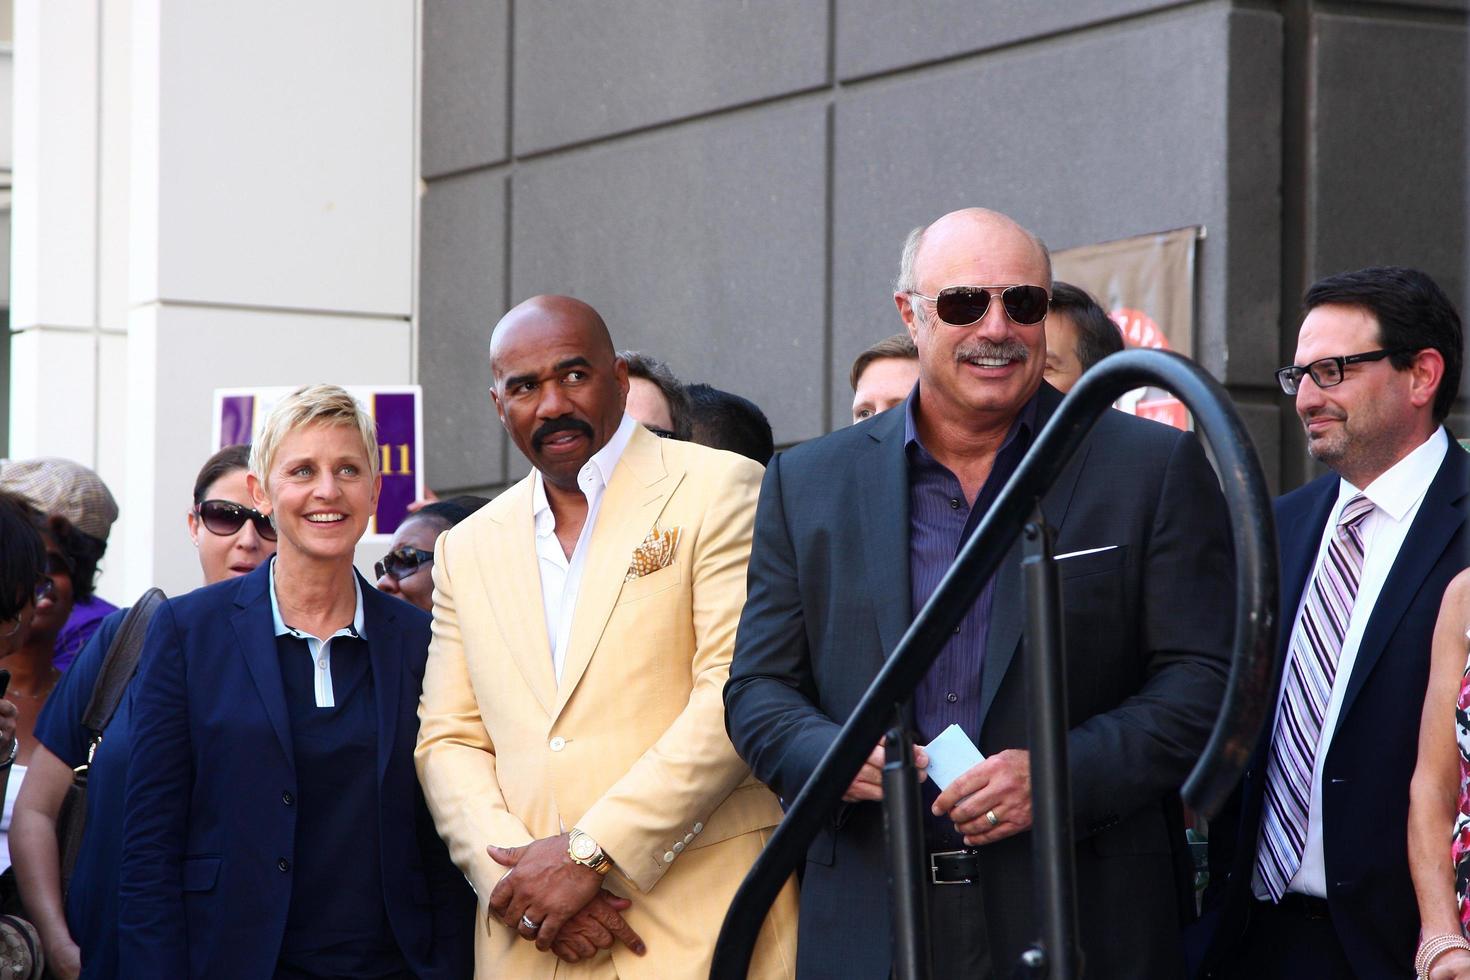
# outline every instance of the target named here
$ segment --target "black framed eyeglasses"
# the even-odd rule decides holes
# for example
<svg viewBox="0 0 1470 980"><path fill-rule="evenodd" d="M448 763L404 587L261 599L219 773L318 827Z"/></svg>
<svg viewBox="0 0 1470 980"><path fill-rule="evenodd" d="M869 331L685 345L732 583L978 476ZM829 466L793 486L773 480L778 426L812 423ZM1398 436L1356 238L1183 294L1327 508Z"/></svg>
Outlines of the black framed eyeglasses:
<svg viewBox="0 0 1470 980"><path fill-rule="evenodd" d="M238 532L247 520L253 524L256 532L262 539L272 541L277 540L277 531L267 516L258 511L230 501L213 499L202 502L195 511L206 529L218 536L229 536Z"/></svg>
<svg viewBox="0 0 1470 980"><path fill-rule="evenodd" d="M433 552L405 545L389 553L373 565L377 579L388 576L396 582L412 575L426 565L432 563L434 556Z"/></svg>
<svg viewBox="0 0 1470 980"><path fill-rule="evenodd" d="M1393 349L1382 349L1351 355L1320 358L1306 365L1293 365L1279 369L1275 374L1283 392L1288 395L1297 395L1302 377L1310 375L1318 388L1328 388L1341 384L1345 379L1345 367L1350 364L1377 361L1397 354L1410 352L1410 349L1397 348Z"/></svg>
<svg viewBox="0 0 1470 980"><path fill-rule="evenodd" d="M998 291L1006 314L1014 322L1021 325L1034 325L1044 320L1049 307L1050 295L1043 286L1029 284L977 286L960 285L943 288L933 297L911 290L910 295L935 304L936 312L940 320L950 325L963 326L974 324L984 317L988 309L993 291Z"/></svg>

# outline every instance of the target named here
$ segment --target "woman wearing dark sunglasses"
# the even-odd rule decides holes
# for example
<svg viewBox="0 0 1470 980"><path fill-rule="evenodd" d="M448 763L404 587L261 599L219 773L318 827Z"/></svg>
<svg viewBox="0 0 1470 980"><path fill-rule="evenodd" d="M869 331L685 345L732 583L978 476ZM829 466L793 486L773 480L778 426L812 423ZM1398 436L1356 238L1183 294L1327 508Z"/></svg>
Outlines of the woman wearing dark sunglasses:
<svg viewBox="0 0 1470 980"><path fill-rule="evenodd" d="M277 554L251 574L163 602L153 619L133 692L135 724L124 799L117 932L120 976L186 980L353 977L381 980L457 980L471 973L475 898L435 832L413 766L418 701L430 635L429 616L379 593L353 570L354 552L375 511L381 484L373 419L343 388L314 384L287 395L271 409L253 446L248 480L253 509L268 515L277 535Z"/></svg>
<svg viewBox="0 0 1470 980"><path fill-rule="evenodd" d="M378 590L403 599L428 612L432 611L432 576L433 548L440 533L455 525L488 502L485 498L469 495L463 495L446 500L430 503L409 516L398 528L390 543L389 552L374 565Z"/></svg>
<svg viewBox="0 0 1470 980"><path fill-rule="evenodd" d="M87 811L84 834L67 896L62 896L57 819L76 767L87 761L90 741L82 721L108 651L127 609L108 615L57 685L35 729L35 746L16 807L11 841L17 877L25 906L40 934L50 974L62 980L78 977L85 963L88 978L117 976L116 897L120 861L123 791L132 744L132 697L125 696L96 750L88 774ZM222 449L207 460L196 478L187 526L196 547L206 585L247 574L275 552L275 531L250 507L246 481L249 446L235 445Z"/></svg>

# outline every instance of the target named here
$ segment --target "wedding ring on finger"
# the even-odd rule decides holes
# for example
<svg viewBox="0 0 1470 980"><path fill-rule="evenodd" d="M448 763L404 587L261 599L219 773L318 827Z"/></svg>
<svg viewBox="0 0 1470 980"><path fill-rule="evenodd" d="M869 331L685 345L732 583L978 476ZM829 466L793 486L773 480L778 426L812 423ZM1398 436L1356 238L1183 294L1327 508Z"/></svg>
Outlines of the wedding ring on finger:
<svg viewBox="0 0 1470 980"><path fill-rule="evenodd" d="M999 819L993 810L986 810L985 817L988 822L990 827L993 828L999 824Z"/></svg>
<svg viewBox="0 0 1470 980"><path fill-rule="evenodd" d="M540 924L532 921L528 915L523 915L520 920L520 924L534 934L539 930Z"/></svg>

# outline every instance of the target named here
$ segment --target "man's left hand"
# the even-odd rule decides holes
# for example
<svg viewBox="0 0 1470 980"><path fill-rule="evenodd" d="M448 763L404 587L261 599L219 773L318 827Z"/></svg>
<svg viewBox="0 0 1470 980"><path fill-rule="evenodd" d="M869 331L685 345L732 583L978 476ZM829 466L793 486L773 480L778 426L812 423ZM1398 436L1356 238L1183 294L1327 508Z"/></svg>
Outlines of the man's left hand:
<svg viewBox="0 0 1470 980"><path fill-rule="evenodd" d="M937 798L932 809L935 816L949 816L967 846L987 844L1028 830L1032 821L1029 752L1022 750L1008 749L990 756L955 779Z"/></svg>
<svg viewBox="0 0 1470 980"><path fill-rule="evenodd" d="M534 941L540 951L550 950L563 924L583 909L599 893L603 877L591 869L572 861L568 853L568 835L563 835L537 840L520 847L504 848L493 845L487 846L487 853L498 863L510 869L493 890L489 899L490 912L525 939ZM523 916L536 926L530 929L523 920Z"/></svg>

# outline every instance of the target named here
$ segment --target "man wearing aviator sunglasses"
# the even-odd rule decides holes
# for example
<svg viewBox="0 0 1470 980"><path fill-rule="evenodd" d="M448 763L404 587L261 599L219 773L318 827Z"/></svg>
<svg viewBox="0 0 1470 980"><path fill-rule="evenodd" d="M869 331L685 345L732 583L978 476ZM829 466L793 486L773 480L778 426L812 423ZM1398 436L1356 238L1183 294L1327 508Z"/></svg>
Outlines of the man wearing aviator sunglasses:
<svg viewBox="0 0 1470 980"><path fill-rule="evenodd" d="M918 350L919 384L898 407L772 458L762 488L749 571L749 589L725 697L729 735L756 775L787 800L795 798L847 717L1062 400L1043 378L1052 269L1044 244L1013 220L990 210L955 211L912 233L903 250L894 303ZM1176 977L1180 966L1184 841L1177 796L1219 706L1232 631L1228 528L1219 486L1194 435L1109 411L1045 497L1041 508L1056 531L1068 646L1071 767L1079 905L1089 976ZM925 841L932 956L935 976L1007 976L1040 926L1033 916L1030 775L1021 649L1025 608L1018 546L987 584L915 692L909 722L922 744L956 724L986 757L939 792L926 786ZM850 784L836 820L811 849L802 891L797 973L804 978L886 978L891 972L879 746Z"/></svg>

